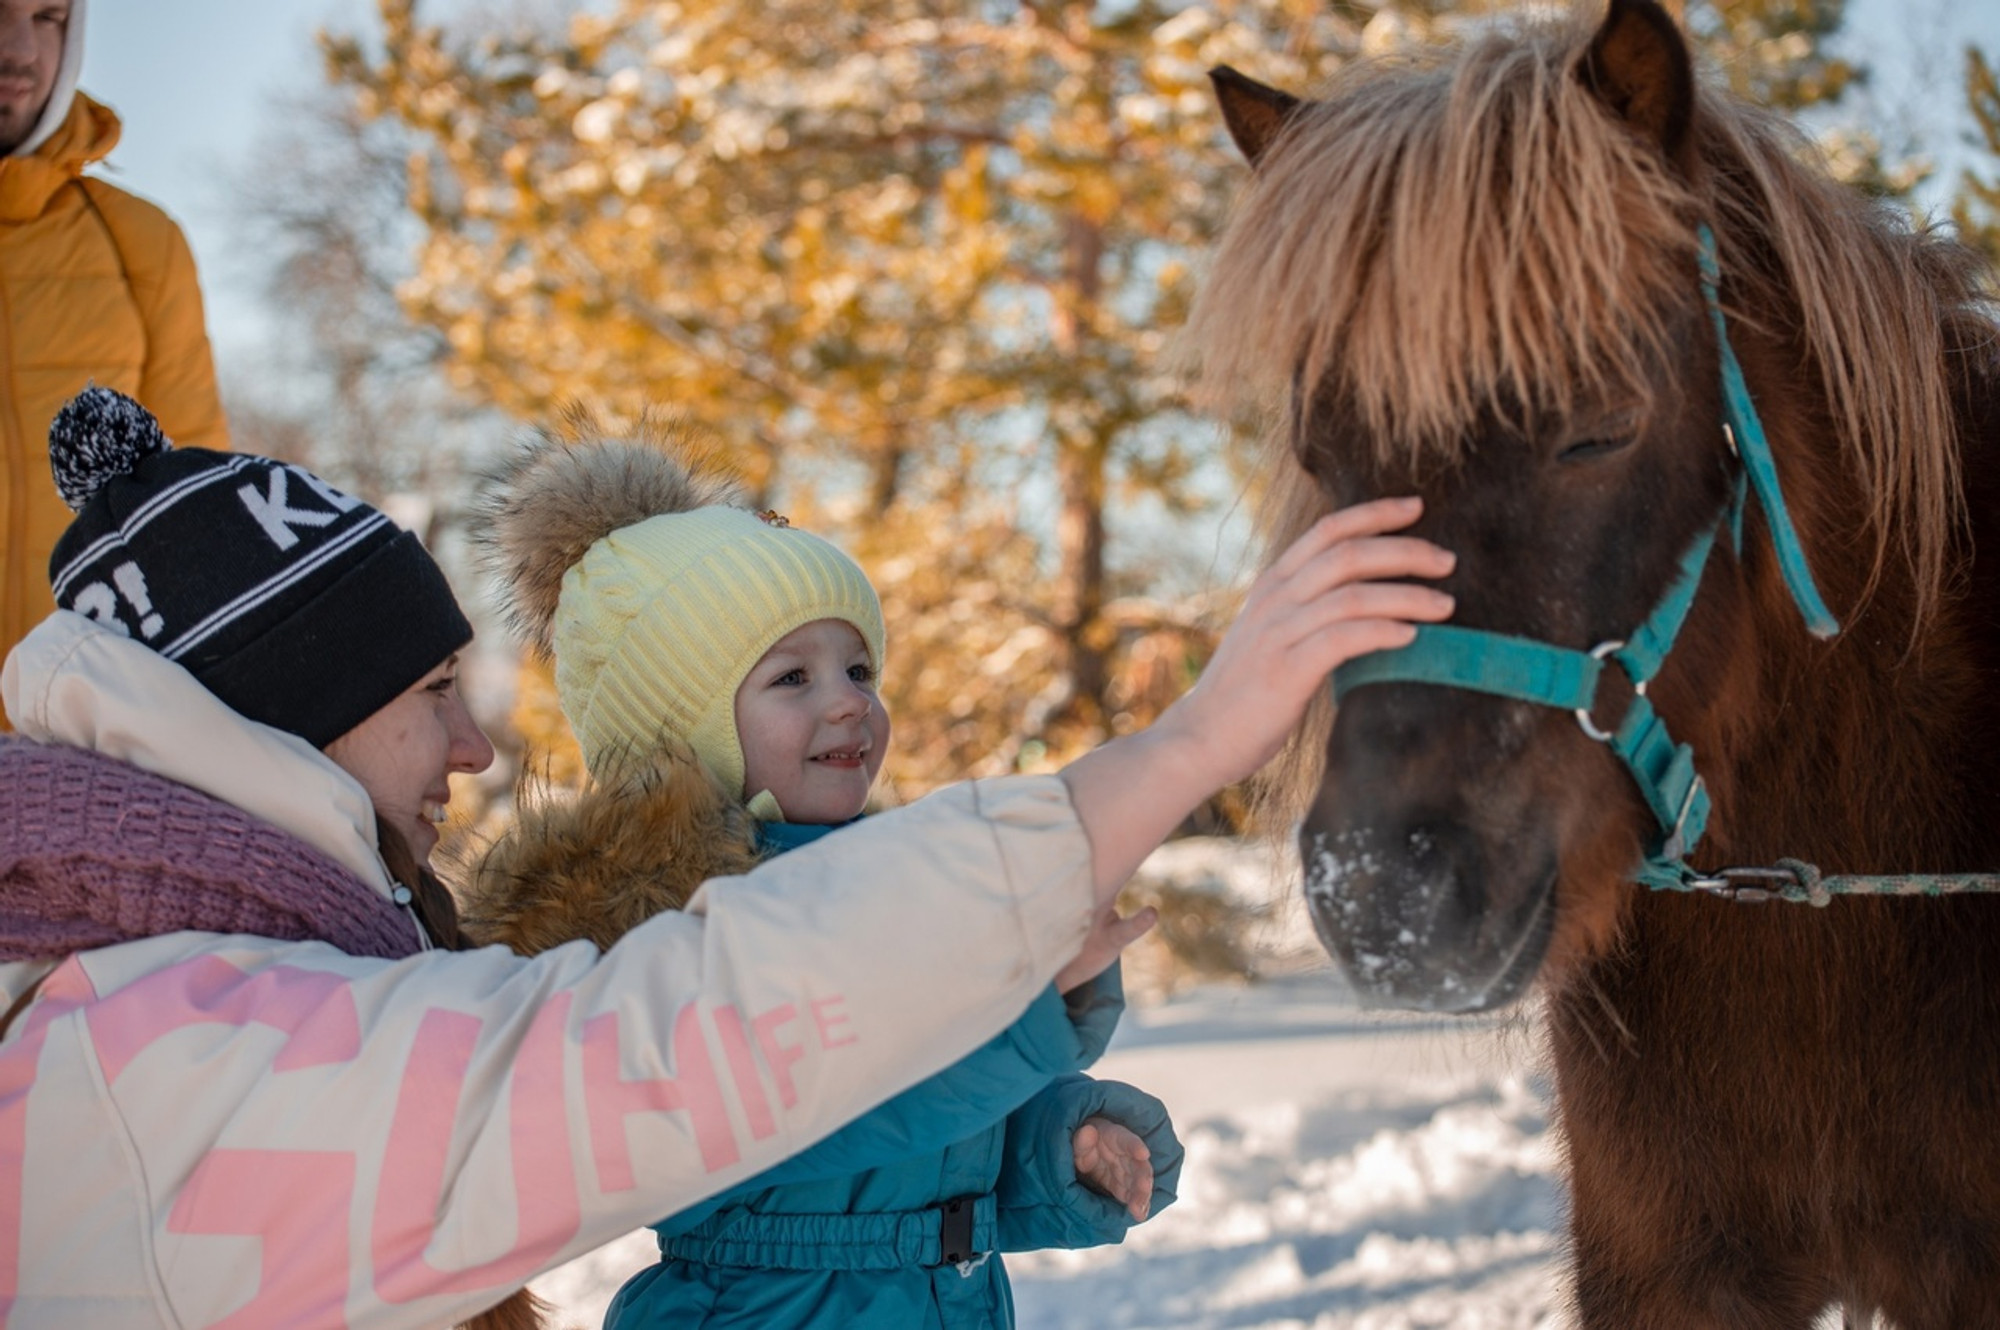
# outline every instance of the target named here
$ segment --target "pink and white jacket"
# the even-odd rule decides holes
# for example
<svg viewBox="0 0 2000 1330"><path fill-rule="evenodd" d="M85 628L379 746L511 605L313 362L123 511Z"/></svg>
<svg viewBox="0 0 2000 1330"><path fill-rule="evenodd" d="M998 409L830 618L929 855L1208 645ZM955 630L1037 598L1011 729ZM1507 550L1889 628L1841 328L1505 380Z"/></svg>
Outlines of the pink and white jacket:
<svg viewBox="0 0 2000 1330"><path fill-rule="evenodd" d="M1092 906L1089 847L1059 778L1013 778L962 785L700 890L687 909L645 923L605 954L580 941L528 959L497 948L384 960L349 956L326 944L183 931L45 960L0 964L0 1008L47 976L0 1046L0 1325L82 1327L443 1326L491 1305L538 1273L760 1171L968 1052L1014 1020L1083 942ZM303 741L237 717L176 665L80 616L59 611L21 642L0 673L8 717L28 737L95 750L197 788L283 828L387 894L365 793Z"/></svg>

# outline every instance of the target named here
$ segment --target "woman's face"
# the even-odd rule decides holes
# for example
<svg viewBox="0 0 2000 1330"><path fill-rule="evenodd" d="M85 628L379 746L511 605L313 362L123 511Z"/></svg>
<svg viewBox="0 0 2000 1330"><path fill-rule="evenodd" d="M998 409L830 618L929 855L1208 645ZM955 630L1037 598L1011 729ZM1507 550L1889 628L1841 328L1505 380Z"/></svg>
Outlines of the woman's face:
<svg viewBox="0 0 2000 1330"><path fill-rule="evenodd" d="M420 862L426 861L436 845L451 793L448 779L450 772L479 773L492 763L494 747L470 715L458 688L459 656L453 655L384 707L327 746L326 754L365 787L379 818L401 833Z"/></svg>
<svg viewBox="0 0 2000 1330"><path fill-rule="evenodd" d="M745 799L769 790L790 822L831 825L859 816L883 761L890 735L889 715L876 692L876 673L863 639L850 623L822 618L792 631L770 648L740 684L734 703L738 737L745 763Z"/></svg>

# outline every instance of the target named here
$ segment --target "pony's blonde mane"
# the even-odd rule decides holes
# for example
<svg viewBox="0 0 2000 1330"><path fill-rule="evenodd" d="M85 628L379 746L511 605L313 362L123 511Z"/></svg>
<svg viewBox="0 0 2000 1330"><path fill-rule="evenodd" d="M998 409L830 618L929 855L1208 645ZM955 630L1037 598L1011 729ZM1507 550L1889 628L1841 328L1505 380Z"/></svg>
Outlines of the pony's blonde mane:
<svg viewBox="0 0 2000 1330"><path fill-rule="evenodd" d="M1212 402L1242 390L1285 390L1294 371L1315 384L1328 379L1382 450L1449 457L1485 408L1568 410L1582 394L1643 387L1648 358L1664 349L1660 314L1684 298L1695 202L1654 151L1609 120L1572 73L1578 35L1567 28L1491 36L1469 47L1349 67L1324 99L1306 104L1261 162L1221 241L1186 332L1204 393Z"/></svg>
<svg viewBox="0 0 2000 1330"><path fill-rule="evenodd" d="M1703 86L1693 132L1699 168L1686 180L1649 144L1610 115L1577 75L1592 29L1580 19L1493 30L1461 47L1348 68L1269 145L1220 242L1182 339L1199 398L1216 410L1263 409L1271 477L1262 528L1277 551L1324 509L1319 489L1300 473L1284 411L1295 381L1324 386L1375 442L1380 460L1416 466L1450 460L1486 413L1550 412L1557 420L1608 398L1641 406L1668 346L1667 318L1690 307L1696 224L1706 220L1717 235L1729 317L1795 329L1822 380L1824 412L1863 489L1875 584L1892 553L1905 555L1921 615L1935 607L1944 584L1960 493L1946 345L1992 338L1973 268L1958 246L1924 233L1810 165L1811 148L1780 118Z"/></svg>

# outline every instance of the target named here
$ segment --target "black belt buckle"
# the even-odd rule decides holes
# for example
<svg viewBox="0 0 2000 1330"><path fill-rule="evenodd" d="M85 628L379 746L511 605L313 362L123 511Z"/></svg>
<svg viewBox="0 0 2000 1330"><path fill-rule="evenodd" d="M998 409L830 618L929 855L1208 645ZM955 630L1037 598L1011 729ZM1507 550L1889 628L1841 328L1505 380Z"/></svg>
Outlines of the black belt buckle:
<svg viewBox="0 0 2000 1330"><path fill-rule="evenodd" d="M961 1197L944 1202L939 1207L940 1265L956 1265L972 1260L977 1254L973 1248L974 1222L974 1197Z"/></svg>

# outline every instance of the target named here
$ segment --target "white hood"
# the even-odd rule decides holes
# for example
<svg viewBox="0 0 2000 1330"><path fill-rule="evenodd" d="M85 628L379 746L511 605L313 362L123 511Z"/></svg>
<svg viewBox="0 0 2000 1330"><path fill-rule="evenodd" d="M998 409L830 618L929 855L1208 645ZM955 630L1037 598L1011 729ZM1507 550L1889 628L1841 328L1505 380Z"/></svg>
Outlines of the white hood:
<svg viewBox="0 0 2000 1330"><path fill-rule="evenodd" d="M54 133L67 117L76 92L83 55L83 37L88 0L72 0L65 36L65 44L50 98L33 130L10 155L18 157L29 156Z"/></svg>

